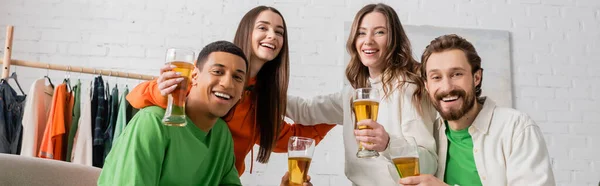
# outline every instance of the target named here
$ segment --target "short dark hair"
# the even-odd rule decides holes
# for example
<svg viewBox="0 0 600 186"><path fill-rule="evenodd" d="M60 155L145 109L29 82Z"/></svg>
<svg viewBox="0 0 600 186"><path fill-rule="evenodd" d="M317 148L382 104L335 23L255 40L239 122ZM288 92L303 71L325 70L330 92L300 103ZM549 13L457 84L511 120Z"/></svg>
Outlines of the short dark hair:
<svg viewBox="0 0 600 186"><path fill-rule="evenodd" d="M449 34L438 37L431 41L429 45L426 48L421 58L422 67L421 70L421 74L424 81L427 81L427 77L426 70L427 61L432 53L437 53L446 51L456 49L463 51L472 69L473 74L480 70L484 70L481 67L481 58L478 54L474 46L468 41L462 37L455 34ZM482 79L480 85L476 85L475 89L476 97L479 97L481 95L481 91ZM483 77L480 78L483 79Z"/></svg>
<svg viewBox="0 0 600 186"><path fill-rule="evenodd" d="M196 67L201 70L203 65L206 61L207 60L209 55L214 52L224 52L236 55L243 59L246 65L246 72L248 69L248 61L241 48L230 42L221 40L222 41L216 41L209 44L204 47L200 52L197 59Z"/></svg>

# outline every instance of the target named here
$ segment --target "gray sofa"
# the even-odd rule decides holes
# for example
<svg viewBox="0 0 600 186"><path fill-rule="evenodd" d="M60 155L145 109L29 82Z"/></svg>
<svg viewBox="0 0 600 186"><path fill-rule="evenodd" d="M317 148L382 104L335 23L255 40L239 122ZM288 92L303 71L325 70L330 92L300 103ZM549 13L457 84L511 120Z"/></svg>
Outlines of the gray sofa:
<svg viewBox="0 0 600 186"><path fill-rule="evenodd" d="M37 158L6 154L0 154L0 186L35 186L39 185L50 186L78 186L95 185L102 169L94 167L81 165L67 162Z"/></svg>

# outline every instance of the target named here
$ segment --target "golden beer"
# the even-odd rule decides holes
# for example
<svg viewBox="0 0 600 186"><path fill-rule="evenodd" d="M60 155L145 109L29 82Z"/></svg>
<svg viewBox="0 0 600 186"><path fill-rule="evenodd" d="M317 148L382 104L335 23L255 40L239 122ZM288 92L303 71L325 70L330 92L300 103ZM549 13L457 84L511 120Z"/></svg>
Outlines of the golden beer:
<svg viewBox="0 0 600 186"><path fill-rule="evenodd" d="M403 157L399 158L394 158L393 161L398 172L401 178L403 178L411 176L418 176L420 175L419 166L419 159L416 157Z"/></svg>
<svg viewBox="0 0 600 186"><path fill-rule="evenodd" d="M169 99L172 99L172 104L170 103L167 109L170 109L170 116L164 119L163 121L165 125L174 126L185 126L186 122L185 121L185 101L186 99L188 86L190 85L191 74L194 68L195 68L194 64L188 62L178 61L174 61L166 63L177 67L172 70L175 72L179 72L184 79L184 80L178 83L174 91L169 95Z"/></svg>
<svg viewBox="0 0 600 186"><path fill-rule="evenodd" d="M374 121L378 120L377 119L379 102L378 102L374 100L362 99L360 100L355 100L353 104L355 116L357 122L366 119L370 119ZM367 129L370 127L364 126L360 126L356 124L355 125L355 129L360 129L358 130ZM359 149L363 149L363 148L362 144L358 143Z"/></svg>
<svg viewBox="0 0 600 186"><path fill-rule="evenodd" d="M369 119L376 121L377 119L379 102L375 100L361 99L360 100L356 100L353 104L355 116L357 122L362 120ZM365 129L368 127L364 126L358 126L358 125L354 127L357 129Z"/></svg>
<svg viewBox="0 0 600 186"><path fill-rule="evenodd" d="M288 160L289 176L289 185L292 186L302 186L304 182L308 181L307 180L308 172L310 165L312 159L307 157L289 157Z"/></svg>

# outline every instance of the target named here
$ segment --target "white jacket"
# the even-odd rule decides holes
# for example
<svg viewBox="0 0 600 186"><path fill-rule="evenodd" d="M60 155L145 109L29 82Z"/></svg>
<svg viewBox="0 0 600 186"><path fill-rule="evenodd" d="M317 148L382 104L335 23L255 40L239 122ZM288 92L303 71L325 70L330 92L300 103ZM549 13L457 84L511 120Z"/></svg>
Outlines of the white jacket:
<svg viewBox="0 0 600 186"><path fill-rule="evenodd" d="M555 185L553 173L551 166L547 148L542 134L539 128L532 119L525 114L514 109L497 107L494 101L487 98L481 110L468 130L469 134L472 135L474 160L482 185L515 186L550 186ZM439 119L435 124L436 139L438 147L438 168L436 176L440 179L444 179L448 142L445 131L446 127L443 120Z"/></svg>
<svg viewBox="0 0 600 186"><path fill-rule="evenodd" d="M352 115L351 99L354 89L350 86L346 86L342 92L305 99L292 96L288 96L287 109L287 116L297 123L305 125L324 123L336 123L344 126L343 132L345 149L345 174L355 185L366 186L379 186L398 185L399 176L391 160L388 150L381 152L379 158L367 159L356 158L358 147L354 132L355 121ZM427 102L422 102L423 112L423 117L420 116L412 103L412 95L416 88L414 84L407 83L400 89L394 89L388 98L380 101L377 122L383 126L391 138L410 136L414 137L419 147L420 168L422 174L434 174L437 168L437 157L435 153L435 142L433 136L433 124L436 114L435 109ZM370 78L371 87L379 89L381 95L383 95L382 84Z"/></svg>

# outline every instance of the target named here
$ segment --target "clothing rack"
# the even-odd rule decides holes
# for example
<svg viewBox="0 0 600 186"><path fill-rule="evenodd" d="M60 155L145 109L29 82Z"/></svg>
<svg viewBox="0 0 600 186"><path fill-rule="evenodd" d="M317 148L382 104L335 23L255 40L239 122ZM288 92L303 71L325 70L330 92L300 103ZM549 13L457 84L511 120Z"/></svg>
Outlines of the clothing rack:
<svg viewBox="0 0 600 186"><path fill-rule="evenodd" d="M12 25L8 25L7 28L4 57L2 61L3 65L2 75L2 79L6 79L10 73L10 66L13 65L35 68L54 70L70 72L76 72L86 74L104 75L112 77L117 77L133 79L146 80L151 80L156 78L155 76L133 73L124 72L109 70L97 69L77 66L65 65L52 64L39 62L32 62L28 61L11 59L12 47L13 34L14 28Z"/></svg>

